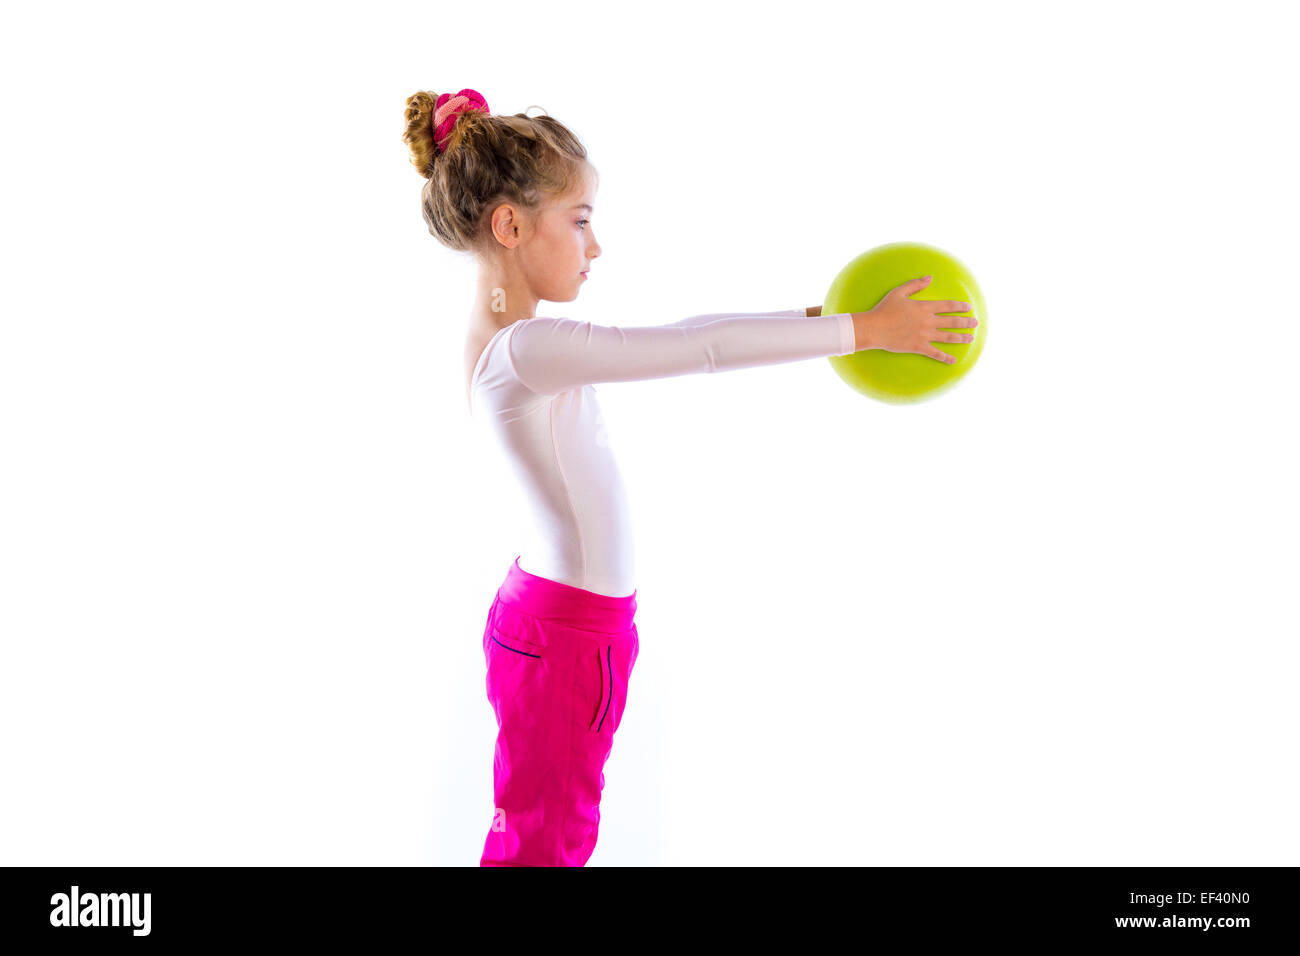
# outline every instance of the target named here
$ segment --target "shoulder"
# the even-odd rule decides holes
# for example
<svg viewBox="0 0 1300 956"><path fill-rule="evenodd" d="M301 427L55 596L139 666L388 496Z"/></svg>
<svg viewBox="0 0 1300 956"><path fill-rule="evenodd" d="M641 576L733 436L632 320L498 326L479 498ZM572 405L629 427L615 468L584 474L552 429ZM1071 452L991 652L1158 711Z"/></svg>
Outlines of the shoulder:
<svg viewBox="0 0 1300 956"><path fill-rule="evenodd" d="M566 317L547 317L540 316L521 320L509 327L513 334L527 334L529 330L551 329L587 326L592 323L582 322Z"/></svg>
<svg viewBox="0 0 1300 956"><path fill-rule="evenodd" d="M529 391L526 387L521 391L522 384L516 365L517 347L511 343L520 328L534 319L523 319L502 328L492 335L482 347L476 366L470 377L471 402L476 396L486 404L493 404L500 401L510 402L518 401Z"/></svg>
<svg viewBox="0 0 1300 956"><path fill-rule="evenodd" d="M508 328L505 337L512 342L512 350L517 355L520 349L546 348L547 344L558 344L571 341L577 337L589 335L592 330L600 327L586 321L580 321L566 317L543 317L539 316L518 321Z"/></svg>

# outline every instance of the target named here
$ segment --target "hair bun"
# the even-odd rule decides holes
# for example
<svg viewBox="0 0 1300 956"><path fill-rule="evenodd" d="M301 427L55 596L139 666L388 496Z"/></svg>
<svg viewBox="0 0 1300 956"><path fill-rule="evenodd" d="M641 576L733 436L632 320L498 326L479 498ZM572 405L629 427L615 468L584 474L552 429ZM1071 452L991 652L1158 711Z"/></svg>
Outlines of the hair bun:
<svg viewBox="0 0 1300 956"><path fill-rule="evenodd" d="M432 118L436 108L437 94L429 91L420 91L406 98L405 127L402 139L409 146L410 162L424 179L431 178L438 152L434 144Z"/></svg>

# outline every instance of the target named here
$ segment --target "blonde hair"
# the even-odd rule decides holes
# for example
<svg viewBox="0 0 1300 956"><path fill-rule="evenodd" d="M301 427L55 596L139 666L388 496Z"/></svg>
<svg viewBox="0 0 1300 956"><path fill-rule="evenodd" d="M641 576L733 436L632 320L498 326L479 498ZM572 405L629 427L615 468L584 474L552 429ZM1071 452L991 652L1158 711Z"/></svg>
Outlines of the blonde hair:
<svg viewBox="0 0 1300 956"><path fill-rule="evenodd" d="M446 246L460 252L478 252L485 249L490 211L503 202L513 202L535 213L547 199L567 193L577 182L582 168L587 161L586 149L575 135L560 122L545 114L531 118L525 112L511 115L492 115L475 110L459 113L442 152L435 148L433 118L438 94L421 90L406 99L404 142L409 146L411 163L427 181L422 190L422 212L431 234Z"/></svg>

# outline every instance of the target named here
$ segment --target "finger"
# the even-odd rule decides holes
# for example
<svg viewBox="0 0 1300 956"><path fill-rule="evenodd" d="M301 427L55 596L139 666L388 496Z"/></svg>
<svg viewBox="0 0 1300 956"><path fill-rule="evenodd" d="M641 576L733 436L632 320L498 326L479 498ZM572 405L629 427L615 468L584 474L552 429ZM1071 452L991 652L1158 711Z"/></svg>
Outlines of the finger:
<svg viewBox="0 0 1300 956"><path fill-rule="evenodd" d="M948 313L967 312L972 311L973 307L968 303L952 300L935 300L931 303L935 308L935 313Z"/></svg>
<svg viewBox="0 0 1300 956"><path fill-rule="evenodd" d="M943 332L941 337L931 340L953 343L969 343L973 341L974 337L972 334L968 334L955 332Z"/></svg>
<svg viewBox="0 0 1300 956"><path fill-rule="evenodd" d="M923 353L930 357L938 360L946 364L951 364L956 361L955 357L936 348L932 348Z"/></svg>
<svg viewBox="0 0 1300 956"><path fill-rule="evenodd" d="M959 316L951 319L945 319L941 327L944 328L975 328L980 324L974 316L967 317Z"/></svg>
<svg viewBox="0 0 1300 956"><path fill-rule="evenodd" d="M896 290L901 290L905 296L909 296L914 294L927 286L932 281L932 277L928 275L910 280L897 287Z"/></svg>

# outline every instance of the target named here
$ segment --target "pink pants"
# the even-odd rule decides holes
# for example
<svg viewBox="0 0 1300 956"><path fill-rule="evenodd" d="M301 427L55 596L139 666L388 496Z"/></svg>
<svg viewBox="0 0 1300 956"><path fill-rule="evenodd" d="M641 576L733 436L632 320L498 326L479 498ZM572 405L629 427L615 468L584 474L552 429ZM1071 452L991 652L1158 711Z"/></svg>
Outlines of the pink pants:
<svg viewBox="0 0 1300 956"><path fill-rule="evenodd" d="M634 621L636 592L617 598L556 582L522 570L516 558L491 607L483 638L487 668L486 689L499 726L494 757L494 815L479 866L585 866L595 847L600 819L599 805L605 781L603 770L625 707L628 683L640 645Z"/></svg>

